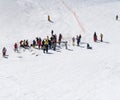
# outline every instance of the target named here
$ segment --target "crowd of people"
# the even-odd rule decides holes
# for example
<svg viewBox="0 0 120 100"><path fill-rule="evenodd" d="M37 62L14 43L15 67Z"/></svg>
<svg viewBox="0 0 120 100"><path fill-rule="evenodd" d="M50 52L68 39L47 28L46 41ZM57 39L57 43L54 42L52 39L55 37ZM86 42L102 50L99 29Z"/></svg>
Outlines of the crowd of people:
<svg viewBox="0 0 120 100"><path fill-rule="evenodd" d="M17 52L20 50L17 48L21 48L28 49L32 47L32 48L36 48L40 50L40 49L43 50L43 53L48 53L49 48L50 49L53 49L54 51L56 50L56 46L59 45L60 47L61 43L61 40L63 44L64 43L66 49L68 49L67 47L67 43L69 42L65 41L62 41L62 34L60 33L58 38L57 40L57 35L53 33L55 32L52 30L51 31L51 37L48 36L44 39L43 39L40 37L35 37L37 38L33 40L31 44L30 44L28 40L22 40L18 43L15 43L14 46L14 51ZM74 47L76 43L77 46L80 46L81 38L82 38L81 34L77 35L76 37L72 37L72 44ZM95 31L93 35L93 40L94 42L98 42L99 41L98 38L97 34ZM2 56L5 57L6 55L7 50L6 47L3 47L2 52ZM86 48L88 49L92 49L92 48L89 43L86 43ZM100 42L103 42L103 35L104 34L100 33ZM116 16L116 21L120 20L119 19L119 17L117 14ZM50 15L48 15L48 21L51 22Z"/></svg>
<svg viewBox="0 0 120 100"><path fill-rule="evenodd" d="M51 34L50 38L49 36L45 36L47 37L43 39L41 37L37 37L33 40L31 44L30 44L28 40L21 40L19 41L21 42L17 43L18 42L14 43L14 51L17 52L19 51L19 48L29 49L31 48L35 48L39 50L41 50L39 49L43 50L43 53L48 53L48 50L51 49L55 51L56 49L57 44L59 47L61 44L61 42L64 43L66 50L67 48L67 41L62 41L63 36L62 36L61 32L59 35L57 40L57 35L53 33L55 32L52 30L51 29ZM77 46L80 46L81 38L82 38L81 34L77 35L76 37L72 37L72 44L74 47L76 43ZM2 52L2 56L5 57L6 55L7 49L4 47L3 46ZM98 40L96 32L94 32L93 39L94 42L97 42ZM92 49L92 48L89 43L85 43L87 44L86 47L88 49ZM103 42L103 35L101 32L100 37L100 41Z"/></svg>
<svg viewBox="0 0 120 100"><path fill-rule="evenodd" d="M55 52L57 44L59 44L60 46L62 38L62 34L60 33L57 41L57 35L55 34L53 34L53 29L51 32L51 37L47 36L45 37L47 38L42 39L41 37L37 37L33 40L31 44L30 44L28 40L21 40L19 43L20 47L27 49L31 48L32 47L33 48L42 49L44 53L48 53L49 48L50 49L53 49ZM17 51L18 51L18 45L16 42L14 45L14 50Z"/></svg>

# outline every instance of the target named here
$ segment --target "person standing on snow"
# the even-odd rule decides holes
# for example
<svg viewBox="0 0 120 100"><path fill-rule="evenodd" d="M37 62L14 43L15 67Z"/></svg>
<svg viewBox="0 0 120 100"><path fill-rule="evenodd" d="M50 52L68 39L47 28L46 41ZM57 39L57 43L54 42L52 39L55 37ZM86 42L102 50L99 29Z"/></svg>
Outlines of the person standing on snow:
<svg viewBox="0 0 120 100"><path fill-rule="evenodd" d="M45 39L44 43L45 47L45 50L47 54L48 52L48 39ZM45 52L44 51L44 53L45 53Z"/></svg>
<svg viewBox="0 0 120 100"><path fill-rule="evenodd" d="M103 42L103 34L101 32L100 37L100 41Z"/></svg>
<svg viewBox="0 0 120 100"><path fill-rule="evenodd" d="M81 37L81 35L78 36L78 34L76 38L77 42L77 46L79 46Z"/></svg>
<svg viewBox="0 0 120 100"><path fill-rule="evenodd" d="M18 46L16 42L14 45L14 51L17 52L18 52Z"/></svg>
<svg viewBox="0 0 120 100"><path fill-rule="evenodd" d="M118 19L118 15L116 15L116 22Z"/></svg>
<svg viewBox="0 0 120 100"><path fill-rule="evenodd" d="M41 45L41 40L42 42L41 38L38 38L37 43L38 49L40 49Z"/></svg>
<svg viewBox="0 0 120 100"><path fill-rule="evenodd" d="M75 37L73 37L72 40L72 45L75 46Z"/></svg>
<svg viewBox="0 0 120 100"><path fill-rule="evenodd" d="M93 35L94 42L97 42L97 35L95 31L94 33L94 37Z"/></svg>
<svg viewBox="0 0 120 100"><path fill-rule="evenodd" d="M59 46L61 43L62 38L62 34L60 32L58 42Z"/></svg>
<svg viewBox="0 0 120 100"><path fill-rule="evenodd" d="M68 49L67 45L67 41L65 41L65 48Z"/></svg>
<svg viewBox="0 0 120 100"><path fill-rule="evenodd" d="M81 33L78 37L79 39L79 44L81 41Z"/></svg>
<svg viewBox="0 0 120 100"><path fill-rule="evenodd" d="M49 14L48 17L48 21L51 21L50 16Z"/></svg>
<svg viewBox="0 0 120 100"><path fill-rule="evenodd" d="M42 46L41 44L43 52L44 54L46 49L45 44L45 40L43 38L42 42Z"/></svg>
<svg viewBox="0 0 120 100"><path fill-rule="evenodd" d="M51 32L51 36L53 36L54 31L52 29Z"/></svg>
<svg viewBox="0 0 120 100"><path fill-rule="evenodd" d="M7 49L4 47L3 46L2 53L3 57L7 56L6 55L6 53Z"/></svg>

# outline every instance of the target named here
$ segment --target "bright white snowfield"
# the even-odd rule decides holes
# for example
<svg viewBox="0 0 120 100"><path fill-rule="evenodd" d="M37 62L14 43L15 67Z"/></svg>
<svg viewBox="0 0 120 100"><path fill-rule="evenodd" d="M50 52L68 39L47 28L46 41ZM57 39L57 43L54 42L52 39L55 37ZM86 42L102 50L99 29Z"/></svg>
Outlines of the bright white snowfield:
<svg viewBox="0 0 120 100"><path fill-rule="evenodd" d="M120 100L120 36L120 19L117 21L114 19L117 14L120 16L120 0L0 0L0 64L0 100ZM29 50L20 49L20 53L15 53L13 49L14 42L18 42L21 40L28 39L30 42L37 37L46 38L47 35L51 37L51 30L53 29L55 34L58 36L60 32L63 36L63 41L68 41L68 49L67 51L63 45L55 51L49 49L48 54L44 54L42 50L33 49ZM82 35L81 43L79 47L77 46L72 46L71 38L80 34ZM98 35L98 39L100 39L100 33L104 33L103 42L99 42L97 43L93 42L93 35L95 31ZM4 45L7 49L8 58L3 58L1 52ZM86 43L90 43L93 49L91 50L86 49ZM47 19L49 14L53 22L48 22Z"/></svg>

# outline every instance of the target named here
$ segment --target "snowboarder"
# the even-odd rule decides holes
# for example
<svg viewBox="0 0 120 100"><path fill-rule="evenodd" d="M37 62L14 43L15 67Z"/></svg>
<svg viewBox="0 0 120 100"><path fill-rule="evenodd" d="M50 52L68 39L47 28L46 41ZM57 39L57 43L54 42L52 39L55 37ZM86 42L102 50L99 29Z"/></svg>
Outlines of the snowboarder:
<svg viewBox="0 0 120 100"><path fill-rule="evenodd" d="M6 55L6 53L7 49L4 47L3 46L2 53L3 57L7 56Z"/></svg>

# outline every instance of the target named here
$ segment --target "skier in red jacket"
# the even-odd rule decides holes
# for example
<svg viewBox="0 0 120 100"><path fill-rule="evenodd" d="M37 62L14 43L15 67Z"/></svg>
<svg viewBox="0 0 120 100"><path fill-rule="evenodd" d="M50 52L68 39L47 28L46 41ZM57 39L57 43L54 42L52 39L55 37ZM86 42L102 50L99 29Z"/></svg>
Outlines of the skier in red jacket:
<svg viewBox="0 0 120 100"><path fill-rule="evenodd" d="M18 46L16 42L14 45L14 51L17 51L18 53Z"/></svg>
<svg viewBox="0 0 120 100"><path fill-rule="evenodd" d="M94 42L97 42L97 37L96 32L94 32L94 36L93 39L94 37Z"/></svg>

